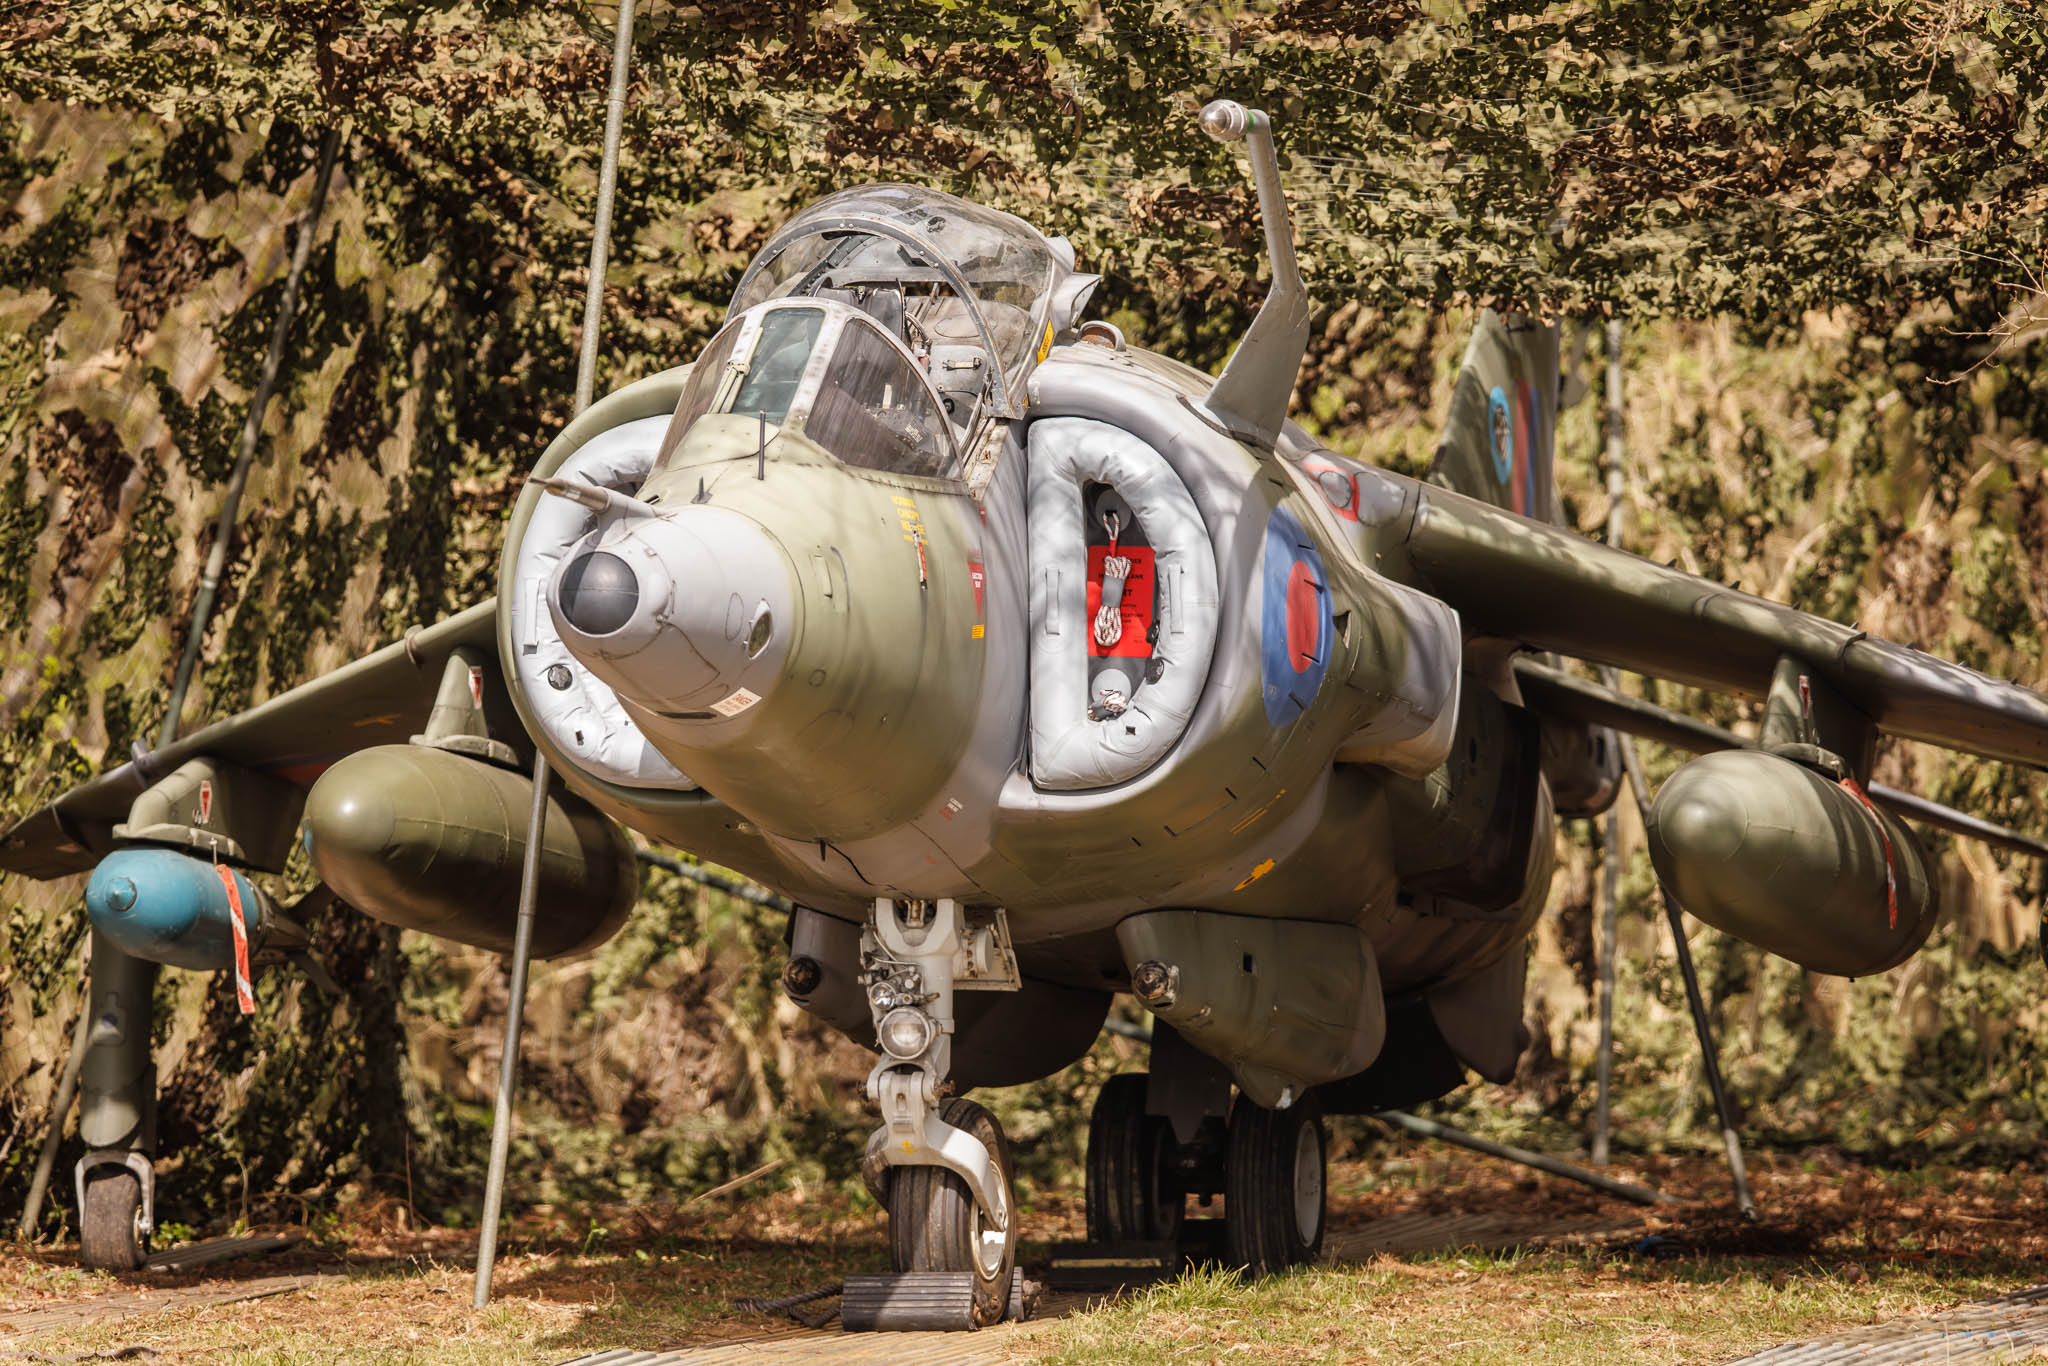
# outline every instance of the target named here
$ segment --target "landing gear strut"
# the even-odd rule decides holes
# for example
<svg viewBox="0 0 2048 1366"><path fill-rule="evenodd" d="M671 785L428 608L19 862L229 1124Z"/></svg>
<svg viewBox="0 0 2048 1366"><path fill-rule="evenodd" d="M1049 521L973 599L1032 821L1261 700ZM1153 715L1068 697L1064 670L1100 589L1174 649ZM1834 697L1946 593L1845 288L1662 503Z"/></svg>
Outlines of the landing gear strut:
<svg viewBox="0 0 2048 1366"><path fill-rule="evenodd" d="M75 1170L75 1185L80 1206L81 1260L90 1268L123 1271L141 1268L154 1222L155 1073L150 1050L150 1024L157 965L128 956L95 932L88 983L89 1035L81 1074L79 1134L90 1148Z"/></svg>
<svg viewBox="0 0 2048 1366"><path fill-rule="evenodd" d="M966 1328L995 1324L1011 1307L1016 1229L1011 1166L1007 1142L996 1119L975 1102L949 1095L956 989L1014 990L1021 982L1001 911L977 923L953 900L903 903L879 898L861 941L862 974L882 1055L868 1078L868 1095L881 1106L884 1124L870 1137L862 1174L889 1211L892 1262L901 1284L877 1288L883 1297L872 1307L850 1288L841 1314L849 1327ZM924 1304L928 1295L930 1313L890 1313L888 1300ZM971 1290L963 1303L954 1298L959 1290Z"/></svg>

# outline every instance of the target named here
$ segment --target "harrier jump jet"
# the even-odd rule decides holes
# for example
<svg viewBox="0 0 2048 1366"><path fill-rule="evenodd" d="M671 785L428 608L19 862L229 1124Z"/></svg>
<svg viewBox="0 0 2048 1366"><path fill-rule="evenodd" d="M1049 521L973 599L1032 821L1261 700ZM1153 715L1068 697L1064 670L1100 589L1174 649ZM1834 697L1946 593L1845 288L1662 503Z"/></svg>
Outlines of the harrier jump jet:
<svg viewBox="0 0 2048 1366"><path fill-rule="evenodd" d="M629 829L743 873L794 901L783 984L795 1001L876 1052L866 1091L880 1112L863 1171L887 1213L897 1268L970 1273L978 1323L1005 1312L1018 1224L1004 1135L969 1092L1049 1075L1089 1049L1117 992L1132 992L1158 1019L1149 1069L1104 1086L1088 1134L1090 1232L1111 1241L1172 1237L1189 1196L1222 1194L1231 1257L1260 1270L1314 1258L1324 1233L1324 1114L1390 1109L1511 1072L1523 1047L1524 947L1552 879L1552 820L1604 809L1619 787L1614 726L1684 739L1683 722L1517 658L1541 650L1765 701L1759 742L1688 762L1658 794L1651 835L1657 870L1694 915L1821 972L1871 974L1913 954L1936 920L1935 880L1914 834L1866 794L1880 731L2025 764L2048 762L2048 701L2019 687L1586 540L1560 524L1551 455L1559 373L1554 330L1486 313L1468 349L1431 480L1411 480L1334 454L1284 416L1310 328L1267 116L1219 101L1200 120L1212 138L1247 144L1264 222L1272 291L1219 378L1138 348L1086 310L1094 286L1066 244L1013 217L922 188L880 184L831 195L790 220L745 272L724 325L693 365L635 382L583 411L547 448L509 518L496 599L111 771L19 822L0 847L0 867L44 878L86 872L96 949L79 1189L88 1261L130 1263L153 1216L149 985L158 963L231 972L245 995L250 957L291 934L260 882L302 840L327 896L384 922L499 950L510 944L535 756L557 773L540 856L538 953L585 951L618 928L636 891Z"/></svg>

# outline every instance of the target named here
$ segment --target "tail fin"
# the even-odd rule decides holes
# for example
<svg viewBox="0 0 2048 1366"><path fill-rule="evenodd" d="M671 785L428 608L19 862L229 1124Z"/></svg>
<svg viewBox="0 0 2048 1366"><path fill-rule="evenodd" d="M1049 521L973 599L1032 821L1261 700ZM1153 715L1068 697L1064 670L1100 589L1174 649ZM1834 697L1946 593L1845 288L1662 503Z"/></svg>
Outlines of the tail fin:
<svg viewBox="0 0 2048 1366"><path fill-rule="evenodd" d="M1562 520L1553 467L1556 422L1560 396L1558 328L1514 314L1505 319L1490 309L1483 310L1464 358L1441 441L1429 476L1430 481L1502 508L1553 524Z"/></svg>

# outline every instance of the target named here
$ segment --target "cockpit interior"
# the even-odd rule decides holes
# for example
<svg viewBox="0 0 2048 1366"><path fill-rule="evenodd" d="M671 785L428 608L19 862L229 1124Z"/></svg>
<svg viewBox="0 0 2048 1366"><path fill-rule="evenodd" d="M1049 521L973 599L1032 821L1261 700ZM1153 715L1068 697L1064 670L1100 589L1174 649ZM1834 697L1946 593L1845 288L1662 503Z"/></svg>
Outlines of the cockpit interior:
<svg viewBox="0 0 2048 1366"><path fill-rule="evenodd" d="M1022 415L1024 379L1077 317L1101 277L1075 272L1073 250L1063 238L1048 238L1020 219L920 187L875 184L827 197L799 215L773 237L740 281L725 324L698 360L663 443L664 461L699 419L713 413L755 418L764 444L785 429L799 431L846 465L899 474L958 481L966 455L990 421Z"/></svg>

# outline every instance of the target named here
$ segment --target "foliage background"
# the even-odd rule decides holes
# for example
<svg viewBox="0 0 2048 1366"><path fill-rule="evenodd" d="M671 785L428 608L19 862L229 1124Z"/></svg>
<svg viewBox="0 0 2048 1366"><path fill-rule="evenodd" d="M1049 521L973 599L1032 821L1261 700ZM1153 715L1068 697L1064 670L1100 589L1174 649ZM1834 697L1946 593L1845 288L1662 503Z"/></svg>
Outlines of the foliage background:
<svg viewBox="0 0 2048 1366"><path fill-rule="evenodd" d="M1319 323L1295 409L1334 446L1415 473L1425 468L1474 306L1494 301L1627 322L1630 547L2041 687L2048 562L2041 461L2048 392L2036 355L2048 162L2040 154L2048 22L2017 0L1457 8L1303 0L1256 8L1167 1L642 5L599 386L685 361L712 329L747 257L791 209L827 189L887 177L981 196L1068 235L1109 281L1102 308L1138 342L1215 367L1257 303L1253 201L1230 153L1195 134L1191 112L1221 93L1277 116ZM153 736L324 129L340 124L345 146L186 725L232 712L489 593L500 520L521 473L568 415L613 12L574 4L271 0L245 5L28 1L0 14L0 750L21 812ZM272 975L247 1023L215 981L166 972L158 1025L171 1217L310 1212L373 1186L452 1219L470 1209L505 991L491 959L337 916L318 935L344 999ZM782 1180L845 1180L861 1126L860 1062L776 997L779 925L654 872L629 930L590 961L545 968L536 987L518 1189L561 1200L685 1192L783 1155ZM2032 1044L2047 976L2029 942L2041 871L1938 838L1951 914L1929 951L1898 972L1852 985L1809 977L1705 931L1695 937L1749 1133L1778 1142L1841 1141L1878 1152L2030 1153L2042 1138L2048 1067ZM0 882L0 1210L18 1199L77 1005L78 885ZM1569 1141L1589 1099L1592 836L1572 827L1529 998L1539 1041L1516 1082L1451 1102L1471 1122ZM1702 1100L1639 834L1624 817L1624 1142L1691 1142ZM1067 1180L1092 1078L1137 1056L1114 1039L1078 1070L999 1100L1040 1181ZM2035 779L1901 745L1881 777L2034 831L2045 823ZM1560 449L1567 508L1589 533L1605 523L1596 401L1566 411ZM1728 721L1734 707L1665 692Z"/></svg>

